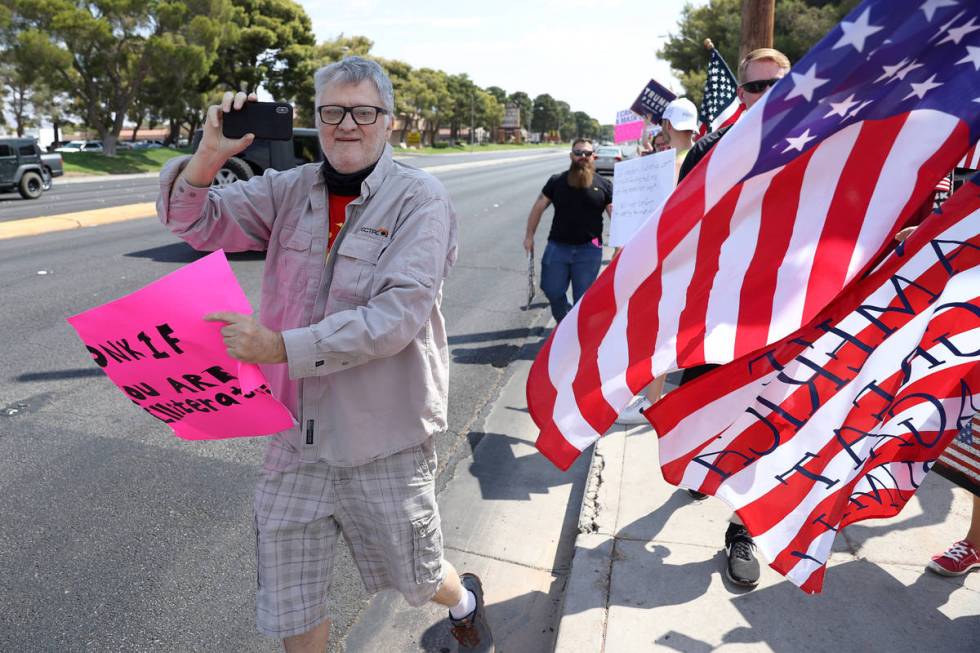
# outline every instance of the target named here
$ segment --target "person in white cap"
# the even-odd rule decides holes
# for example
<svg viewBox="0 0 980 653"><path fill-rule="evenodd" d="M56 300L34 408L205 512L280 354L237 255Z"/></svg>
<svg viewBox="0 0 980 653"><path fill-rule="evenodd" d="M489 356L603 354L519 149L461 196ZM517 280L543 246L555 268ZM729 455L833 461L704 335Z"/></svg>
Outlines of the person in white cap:
<svg viewBox="0 0 980 653"><path fill-rule="evenodd" d="M664 110L661 122L663 138L667 147L675 149L675 183L682 164L694 144L694 135L698 128L698 117L697 108L689 99L682 97L670 102Z"/></svg>

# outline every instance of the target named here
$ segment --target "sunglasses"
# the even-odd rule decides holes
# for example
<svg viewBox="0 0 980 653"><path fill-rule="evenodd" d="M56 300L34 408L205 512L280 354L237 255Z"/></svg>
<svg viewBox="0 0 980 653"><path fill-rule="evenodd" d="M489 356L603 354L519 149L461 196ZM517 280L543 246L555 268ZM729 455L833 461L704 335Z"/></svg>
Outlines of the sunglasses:
<svg viewBox="0 0 980 653"><path fill-rule="evenodd" d="M746 91L755 94L761 93L778 82L780 78L771 78L773 79L756 80L743 83L740 86Z"/></svg>
<svg viewBox="0 0 980 653"><path fill-rule="evenodd" d="M590 157L595 153L590 150L576 150L578 149L572 151L572 154L577 157Z"/></svg>

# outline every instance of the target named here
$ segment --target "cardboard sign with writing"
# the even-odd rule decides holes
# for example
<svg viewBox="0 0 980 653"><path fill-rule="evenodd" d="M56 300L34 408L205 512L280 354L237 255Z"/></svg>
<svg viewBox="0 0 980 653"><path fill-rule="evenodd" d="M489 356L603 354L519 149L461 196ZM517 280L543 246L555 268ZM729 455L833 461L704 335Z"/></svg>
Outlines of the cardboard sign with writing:
<svg viewBox="0 0 980 653"><path fill-rule="evenodd" d="M222 250L172 272L136 292L68 318L94 360L130 400L152 416L168 424L179 438L198 440L267 435L291 428L295 421L287 408L272 396L260 367L235 361L227 354L220 332L223 324L203 321L203 315L217 311L253 313L248 300L237 281Z"/></svg>
<svg viewBox="0 0 980 653"><path fill-rule="evenodd" d="M674 183L675 153L673 149L616 163L614 170L613 199L613 212L610 227L610 246L621 247L632 237L660 204L664 202L673 190Z"/></svg>
<svg viewBox="0 0 980 653"><path fill-rule="evenodd" d="M641 116L650 115L652 121L656 122L660 121L664 110L669 103L677 97L674 93L654 80L652 78L631 106L631 110Z"/></svg>

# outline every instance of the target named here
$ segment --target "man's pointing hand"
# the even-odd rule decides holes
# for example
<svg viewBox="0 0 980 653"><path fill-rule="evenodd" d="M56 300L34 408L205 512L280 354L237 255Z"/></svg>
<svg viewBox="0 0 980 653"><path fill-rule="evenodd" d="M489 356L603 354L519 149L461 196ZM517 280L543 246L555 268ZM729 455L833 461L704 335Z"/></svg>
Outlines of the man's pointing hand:
<svg viewBox="0 0 980 653"><path fill-rule="evenodd" d="M203 317L205 321L226 323L221 332L228 354L234 359L249 363L282 363L287 362L286 350L281 333L273 331L263 326L253 316L232 312L214 312Z"/></svg>

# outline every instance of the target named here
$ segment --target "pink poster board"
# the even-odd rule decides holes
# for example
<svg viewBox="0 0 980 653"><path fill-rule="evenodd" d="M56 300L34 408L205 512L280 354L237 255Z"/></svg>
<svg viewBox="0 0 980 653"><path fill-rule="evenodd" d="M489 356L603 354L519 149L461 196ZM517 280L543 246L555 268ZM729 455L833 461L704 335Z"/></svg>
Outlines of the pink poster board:
<svg viewBox="0 0 980 653"><path fill-rule="evenodd" d="M614 142L617 143L634 140L639 140L642 138L644 122L641 120L615 125L614 130Z"/></svg>
<svg viewBox="0 0 980 653"><path fill-rule="evenodd" d="M273 397L260 367L233 360L227 353L220 333L223 323L205 322L202 316L218 310L252 314L251 306L233 273L223 251L218 251L167 275L134 293L68 318L94 360L131 401L151 415L167 424L179 438L201 440L266 435L292 428L294 421L288 409Z"/></svg>

